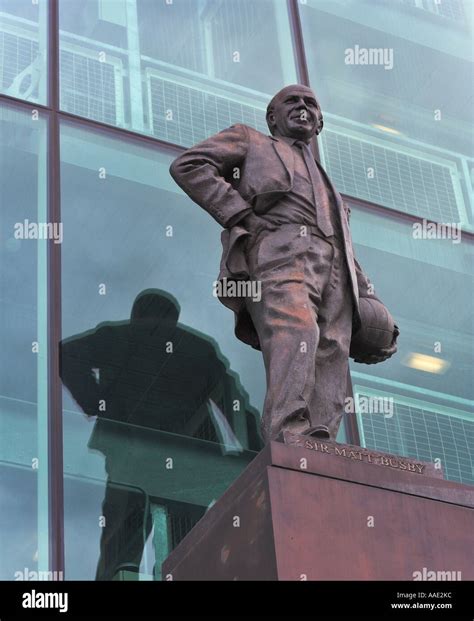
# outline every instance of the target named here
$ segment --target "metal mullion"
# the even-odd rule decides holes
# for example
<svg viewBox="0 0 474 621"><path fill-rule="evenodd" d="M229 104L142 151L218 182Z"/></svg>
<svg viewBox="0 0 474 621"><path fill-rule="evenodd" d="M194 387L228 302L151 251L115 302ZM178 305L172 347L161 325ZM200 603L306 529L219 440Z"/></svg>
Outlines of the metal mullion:
<svg viewBox="0 0 474 621"><path fill-rule="evenodd" d="M102 132L110 137L125 138L138 145L160 148L176 156L186 150L186 147L173 143L164 141L150 135L138 133L131 130L101 122L90 118L79 116L68 112L62 111L57 114L61 121L70 121L77 125L93 130L96 132Z"/></svg>
<svg viewBox="0 0 474 621"><path fill-rule="evenodd" d="M61 332L61 246L50 239L48 243L48 344L49 358L48 407L48 456L49 478L49 519L50 571L64 572L64 502L62 392L59 370L59 363ZM52 223L61 223L60 196L60 162L59 107L59 11L58 0L49 0L48 40L48 106L51 112L48 127L48 221Z"/></svg>
<svg viewBox="0 0 474 621"><path fill-rule="evenodd" d="M344 194L340 194L344 200L352 203L356 206L368 211L381 215L381 216L400 220L407 224L410 223L421 222L424 220L428 223L438 224L436 221L413 214L394 209L360 198ZM462 230L462 237L470 240L474 240L474 233L468 231Z"/></svg>
<svg viewBox="0 0 474 621"><path fill-rule="evenodd" d="M298 4L298 0L288 0L288 9L290 20L290 27L292 36L294 53L295 54L297 69L297 77L300 84L310 87L309 72L305 52L303 36L301 20ZM320 161L320 152L317 138L316 137L311 140L311 145L313 153L317 160Z"/></svg>
<svg viewBox="0 0 474 621"><path fill-rule="evenodd" d="M33 108L43 112L49 112L50 110L49 106L43 104L31 102L2 93L0 93L0 100L4 100L6 104L15 105L13 106L28 109L30 112Z"/></svg>
<svg viewBox="0 0 474 621"><path fill-rule="evenodd" d="M297 76L300 83L310 87L309 76L304 47L301 22L298 5L298 0L288 0L288 9L290 21L290 28L292 36L293 47L296 60Z"/></svg>

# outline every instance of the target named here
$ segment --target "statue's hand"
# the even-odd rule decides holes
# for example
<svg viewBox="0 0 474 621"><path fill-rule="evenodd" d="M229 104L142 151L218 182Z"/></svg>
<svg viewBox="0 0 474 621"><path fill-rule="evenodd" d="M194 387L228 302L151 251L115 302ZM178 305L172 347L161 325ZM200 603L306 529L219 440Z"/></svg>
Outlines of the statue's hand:
<svg viewBox="0 0 474 621"><path fill-rule="evenodd" d="M383 349L377 354L364 354L353 360L356 362L366 364L376 364L384 361L388 359L397 352L397 345L396 340L400 333L398 326L395 325L393 335L392 342L390 347Z"/></svg>

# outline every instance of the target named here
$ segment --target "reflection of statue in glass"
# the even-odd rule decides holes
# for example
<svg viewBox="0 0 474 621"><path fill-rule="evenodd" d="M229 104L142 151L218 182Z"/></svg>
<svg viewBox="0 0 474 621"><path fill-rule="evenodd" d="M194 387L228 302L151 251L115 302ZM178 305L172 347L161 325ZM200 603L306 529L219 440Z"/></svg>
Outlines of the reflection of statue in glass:
<svg viewBox="0 0 474 621"><path fill-rule="evenodd" d="M174 519L196 522L207 508L181 502L170 502L162 489L163 475L158 467L159 456L170 451L167 441L177 436L189 438L189 448L194 438L218 443L221 455L239 455L244 449L235 432L233 416L243 417L247 448L258 452L262 446L257 430L256 416L246 405L247 399L235 376L228 368L216 346L210 338L178 322L180 309L177 301L168 292L152 289L140 293L134 302L130 321L103 323L95 329L66 339L61 345L61 377L72 396L86 414L97 418L88 447L105 455L105 467L108 475L102 514L106 520L101 532L100 555L96 576L96 580L111 580L121 568L138 572L145 542L151 531L153 513L155 526L155 552L158 552L156 515L160 511L167 530ZM167 549L158 554L163 561L168 553ZM240 411L235 413L236 400L241 404ZM205 485L212 487L212 477Z"/></svg>
<svg viewBox="0 0 474 621"><path fill-rule="evenodd" d="M267 391L262 422L265 440L276 439L282 430L324 438L335 439L343 413L351 339L362 328L358 342L353 342L351 354L357 361L369 364L383 361L395 353L398 330L382 303L375 296L368 280L354 257L348 222L349 210L308 146L311 138L322 130L323 120L320 107L312 90L302 85L291 85L278 92L267 107L267 122L272 136L267 136L246 125L234 125L187 150L172 163L170 172L179 186L225 228L222 235L223 251L220 276L223 303L236 312L236 336L263 353L267 378ZM239 280L259 281L262 287L261 301L255 301L240 288L238 297L230 293L229 283ZM368 306L362 299L371 299Z"/></svg>

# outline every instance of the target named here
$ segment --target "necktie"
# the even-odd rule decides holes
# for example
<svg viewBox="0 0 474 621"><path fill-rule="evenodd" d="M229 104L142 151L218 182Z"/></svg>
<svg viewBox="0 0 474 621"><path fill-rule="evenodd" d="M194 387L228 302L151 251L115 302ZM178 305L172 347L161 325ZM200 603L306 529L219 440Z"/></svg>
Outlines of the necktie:
<svg viewBox="0 0 474 621"><path fill-rule="evenodd" d="M322 233L327 237L335 234L330 219L330 211L331 207L327 190L320 172L318 169L309 145L302 141L297 140L294 144L302 149L304 160L309 173L314 195L316 212L317 224Z"/></svg>

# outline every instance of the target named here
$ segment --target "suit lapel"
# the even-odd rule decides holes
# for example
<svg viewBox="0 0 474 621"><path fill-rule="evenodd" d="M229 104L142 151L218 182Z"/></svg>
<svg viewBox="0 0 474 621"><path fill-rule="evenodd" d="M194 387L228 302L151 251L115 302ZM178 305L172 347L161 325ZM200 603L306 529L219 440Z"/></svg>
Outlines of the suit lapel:
<svg viewBox="0 0 474 621"><path fill-rule="evenodd" d="M287 142L274 136L269 136L273 143L274 148L286 169L290 178L290 187L293 187L294 165L294 155L293 150ZM319 162L315 160L317 165L327 184L333 193L337 205L338 211L341 217L345 217L342 198L331 181L325 170Z"/></svg>
<svg viewBox="0 0 474 621"><path fill-rule="evenodd" d="M340 217L345 216L344 211L342 198L330 179L323 167L317 160L315 160L317 165L327 184L331 190L335 198L339 214L342 216Z"/></svg>
<svg viewBox="0 0 474 621"><path fill-rule="evenodd" d="M293 187L294 165L294 155L293 150L287 142L274 136L268 136L272 141L275 150L288 173L289 177L289 187ZM332 182L321 164L315 159L316 163L328 186L332 192L336 202L337 208L342 225L345 238L350 235L347 227L346 218L344 210L342 198Z"/></svg>
<svg viewBox="0 0 474 621"><path fill-rule="evenodd" d="M272 141L273 146L276 152L283 164L289 176L289 188L293 187L294 165L294 154L292 148L284 141L277 138L273 136L269 136Z"/></svg>

